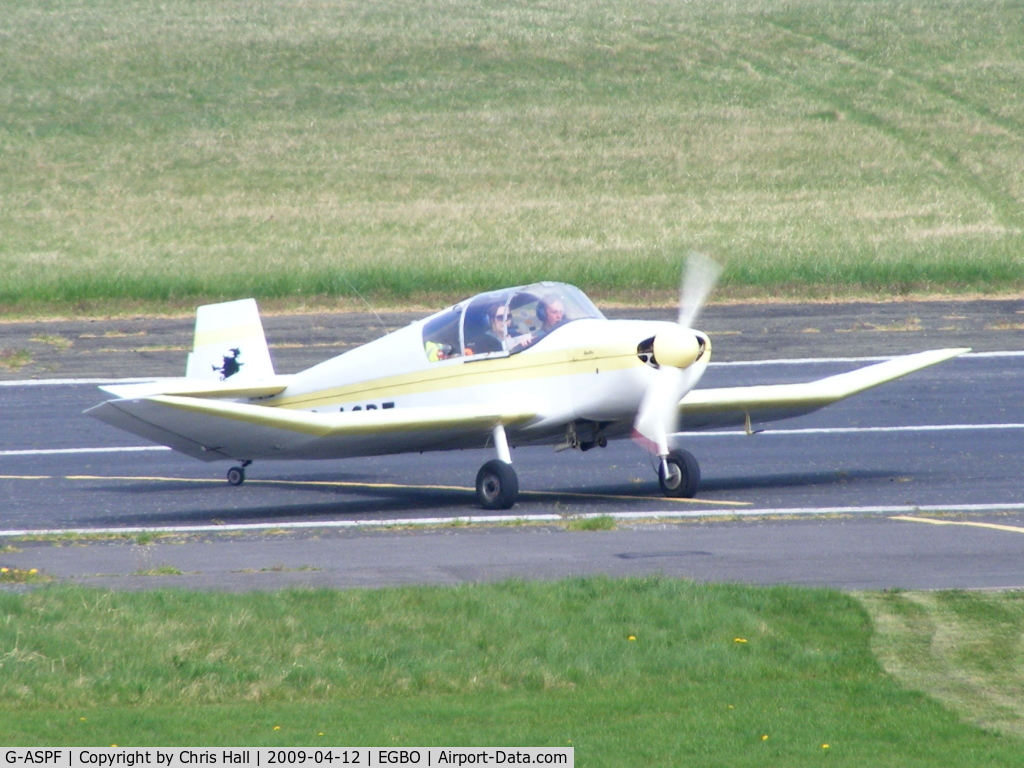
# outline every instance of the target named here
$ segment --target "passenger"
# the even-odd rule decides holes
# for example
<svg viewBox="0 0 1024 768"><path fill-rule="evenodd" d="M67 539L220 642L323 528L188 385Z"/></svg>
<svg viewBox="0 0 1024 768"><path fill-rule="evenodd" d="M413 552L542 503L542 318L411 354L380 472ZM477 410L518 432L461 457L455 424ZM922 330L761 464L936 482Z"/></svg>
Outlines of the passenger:
<svg viewBox="0 0 1024 768"><path fill-rule="evenodd" d="M425 345L425 349L429 361L435 362L449 358L452 349L450 345L432 341L427 341Z"/></svg>
<svg viewBox="0 0 1024 768"><path fill-rule="evenodd" d="M496 304L489 307L486 312L487 324L487 331L470 345L475 354L479 354L505 351L508 344L508 326L510 319L507 307L503 304Z"/></svg>

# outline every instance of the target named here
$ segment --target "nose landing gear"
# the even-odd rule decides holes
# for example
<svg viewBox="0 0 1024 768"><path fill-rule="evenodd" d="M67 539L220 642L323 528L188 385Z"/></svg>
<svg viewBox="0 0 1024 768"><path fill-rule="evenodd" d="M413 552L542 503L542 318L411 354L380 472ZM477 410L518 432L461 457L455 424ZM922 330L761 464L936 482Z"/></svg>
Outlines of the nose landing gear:
<svg viewBox="0 0 1024 768"><path fill-rule="evenodd" d="M698 463L695 457L687 451L678 449L672 451L662 459L658 473L660 486L665 496L676 498L691 498L696 495L700 482L700 471Z"/></svg>

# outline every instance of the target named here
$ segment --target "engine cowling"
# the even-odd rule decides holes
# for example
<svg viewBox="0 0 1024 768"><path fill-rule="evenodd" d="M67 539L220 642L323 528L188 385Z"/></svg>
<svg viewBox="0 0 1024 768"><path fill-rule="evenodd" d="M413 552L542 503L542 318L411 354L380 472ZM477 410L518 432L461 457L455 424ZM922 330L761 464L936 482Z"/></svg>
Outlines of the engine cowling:
<svg viewBox="0 0 1024 768"><path fill-rule="evenodd" d="M678 327L660 330L650 343L650 351L653 357L648 361L657 366L669 366L684 370L704 355L706 340L690 329ZM642 343L641 350L648 345Z"/></svg>

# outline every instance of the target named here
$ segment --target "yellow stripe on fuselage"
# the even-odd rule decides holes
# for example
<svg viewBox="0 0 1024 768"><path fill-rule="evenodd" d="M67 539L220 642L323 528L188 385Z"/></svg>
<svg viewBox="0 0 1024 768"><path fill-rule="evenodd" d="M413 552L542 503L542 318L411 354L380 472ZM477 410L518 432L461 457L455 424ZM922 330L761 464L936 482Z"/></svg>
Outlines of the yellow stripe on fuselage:
<svg viewBox="0 0 1024 768"><path fill-rule="evenodd" d="M590 346L542 352L528 350L513 356L475 360L465 359L458 363L447 363L405 374L356 382L351 384L268 401L266 405L296 409L304 409L334 405L355 400L384 400L406 395L450 390L533 379L561 377L603 371L614 371L643 366L634 349L625 350L620 346L603 348Z"/></svg>

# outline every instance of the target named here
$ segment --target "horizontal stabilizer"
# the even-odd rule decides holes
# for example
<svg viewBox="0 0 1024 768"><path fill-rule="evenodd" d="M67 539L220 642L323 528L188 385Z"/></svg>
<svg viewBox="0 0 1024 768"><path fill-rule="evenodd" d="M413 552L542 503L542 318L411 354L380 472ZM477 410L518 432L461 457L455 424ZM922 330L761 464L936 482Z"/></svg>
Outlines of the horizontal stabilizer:
<svg viewBox="0 0 1024 768"><path fill-rule="evenodd" d="M805 383L702 389L691 390L680 403L684 429L712 428L742 425L748 422L768 422L807 414L866 390L968 352L969 348L932 350L899 357L844 373Z"/></svg>
<svg viewBox="0 0 1024 768"><path fill-rule="evenodd" d="M176 378L156 379L152 381L139 383L101 385L100 389L123 399L135 399L149 397L156 395L173 395L200 398L246 398L267 397L282 393L292 380L293 376L274 376L257 382L235 381L236 380L221 381L202 379Z"/></svg>

